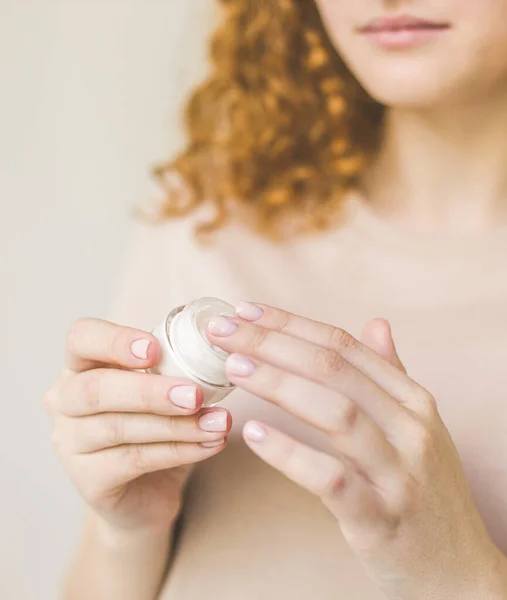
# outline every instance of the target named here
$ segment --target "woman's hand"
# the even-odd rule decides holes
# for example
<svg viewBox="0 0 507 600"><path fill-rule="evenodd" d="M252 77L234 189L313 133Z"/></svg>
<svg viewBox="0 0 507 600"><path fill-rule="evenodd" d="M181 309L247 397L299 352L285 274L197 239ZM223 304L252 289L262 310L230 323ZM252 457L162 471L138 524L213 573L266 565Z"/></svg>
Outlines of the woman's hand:
<svg viewBox="0 0 507 600"><path fill-rule="evenodd" d="M407 376L397 356L387 322L376 320L365 330L370 343L380 354L342 330L267 307L240 303L236 321L218 317L209 324L208 335L212 343L229 352L228 371L231 382L274 403L326 433L336 449L334 456L319 452L264 424L250 422L245 426L244 435L249 446L257 455L294 481L320 497L336 517L345 538L364 564L369 574L391 599L506 598L506 594L504 558L491 540L472 500L456 448L438 413L436 403L430 393Z"/></svg>
<svg viewBox="0 0 507 600"><path fill-rule="evenodd" d="M156 339L147 333L98 320L76 321L68 334L67 365L59 380L46 394L45 403L54 423L53 442L67 472L85 500L114 530L151 530L170 527L179 513L181 493L191 464L211 457L224 449L231 422L230 414L222 409L202 409L202 392L191 382L132 370L147 369L157 364L161 350Z"/></svg>

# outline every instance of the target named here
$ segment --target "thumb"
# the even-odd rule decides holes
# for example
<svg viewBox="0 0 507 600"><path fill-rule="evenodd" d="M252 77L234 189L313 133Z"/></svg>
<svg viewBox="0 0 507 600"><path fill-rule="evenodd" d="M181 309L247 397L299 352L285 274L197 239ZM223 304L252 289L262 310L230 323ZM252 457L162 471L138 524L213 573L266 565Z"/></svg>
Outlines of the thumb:
<svg viewBox="0 0 507 600"><path fill-rule="evenodd" d="M398 355L393 339L390 323L386 319L377 318L368 322L363 331L361 338L362 343L381 356L406 374L406 370Z"/></svg>

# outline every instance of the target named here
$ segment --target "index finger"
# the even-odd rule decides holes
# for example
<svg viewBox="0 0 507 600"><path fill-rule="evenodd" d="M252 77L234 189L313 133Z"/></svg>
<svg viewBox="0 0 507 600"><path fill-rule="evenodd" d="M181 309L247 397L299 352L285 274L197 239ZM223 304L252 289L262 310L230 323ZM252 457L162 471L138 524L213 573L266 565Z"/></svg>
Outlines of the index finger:
<svg viewBox="0 0 507 600"><path fill-rule="evenodd" d="M349 363L377 384L390 395L409 408L420 403L420 399L425 399L429 394L425 389L395 366L345 331L332 325L323 323L299 316L283 310L265 305L240 302L236 308L238 317L248 322L304 340L335 351L339 354Z"/></svg>
<svg viewBox="0 0 507 600"><path fill-rule="evenodd" d="M279 331L265 328L259 325L242 322L237 323L222 316L217 316L211 320L207 330L207 335L212 344L227 352L254 358L263 363L269 364L283 371L308 379L342 394L353 401L383 429L387 431L399 426L400 422L408 413L400 404L367 376L363 374L335 351ZM311 401L307 408L313 411Z"/></svg>
<svg viewBox="0 0 507 600"><path fill-rule="evenodd" d="M66 365L67 369L75 373L97 368L106 365L113 365L130 369L145 369L154 366L160 359L161 350L158 341L149 333L139 330L114 324L110 322L98 319L80 319L71 326L67 339L67 354Z"/></svg>

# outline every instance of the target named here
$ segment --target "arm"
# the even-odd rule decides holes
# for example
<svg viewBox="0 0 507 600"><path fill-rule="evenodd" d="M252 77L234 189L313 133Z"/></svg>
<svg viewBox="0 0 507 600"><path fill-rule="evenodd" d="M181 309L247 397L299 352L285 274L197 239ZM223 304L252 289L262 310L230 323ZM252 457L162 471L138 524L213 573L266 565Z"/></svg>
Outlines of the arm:
<svg viewBox="0 0 507 600"><path fill-rule="evenodd" d="M201 393L196 389L196 408L183 408L174 402L169 389L185 384L156 375L147 375L134 372L157 363L153 356L156 343L150 346L153 361L136 361L130 354L130 341L150 335L143 331L132 330L105 323L92 322L83 324L71 337L73 350L80 356L72 358L71 371L46 395L47 407L55 422L53 441L74 483L87 503L91 506L77 552L65 582L63 600L155 600L163 582L171 549L172 529L180 509L181 491L189 471L186 467L221 451L223 447L205 448L199 442L216 441L227 433L207 433L200 421ZM192 275L201 260L190 240L191 226L176 220L163 227L138 226L110 318L148 330L172 308L192 298L194 290L189 287L189 271L182 259L193 261ZM122 356L96 357L108 347L114 348ZM115 363L125 370L101 369L87 370ZM114 336L127 336L122 345L113 340ZM115 447L111 447L111 440L101 441L104 435L113 439ZM94 341L94 350L82 347ZM105 413L95 415L98 406ZM96 364L90 363L89 356L95 357ZM148 401L152 410L145 410ZM186 441L181 446L174 441ZM174 426L168 421L174 417Z"/></svg>
<svg viewBox="0 0 507 600"><path fill-rule="evenodd" d="M215 317L208 325L208 336L212 343L230 353L227 363L229 380L240 387L279 406L322 431L337 451L328 454L306 445L263 422L251 421L246 423L243 434L247 444L256 455L320 498L337 519L344 537L372 579L391 600L507 600L505 559L493 542L472 499L457 449L438 412L437 402L430 393L408 376L397 355L389 324L382 320L371 320L359 341L343 330L268 307L241 302L237 307L237 318Z"/></svg>
<svg viewBox="0 0 507 600"><path fill-rule="evenodd" d="M171 545L171 527L140 533L120 533L112 530L94 514L89 513L80 545L64 587L62 600L110 600L115 597L124 600L156 600L164 577Z"/></svg>
<svg viewBox="0 0 507 600"><path fill-rule="evenodd" d="M469 595L470 600L507 600L507 557L495 546L493 550L494 554L486 571L484 581L480 583L475 592Z"/></svg>

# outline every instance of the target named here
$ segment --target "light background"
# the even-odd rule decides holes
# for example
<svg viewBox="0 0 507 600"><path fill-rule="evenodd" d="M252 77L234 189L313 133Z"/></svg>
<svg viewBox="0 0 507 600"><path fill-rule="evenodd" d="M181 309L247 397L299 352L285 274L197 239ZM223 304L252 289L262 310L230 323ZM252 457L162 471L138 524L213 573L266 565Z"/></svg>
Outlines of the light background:
<svg viewBox="0 0 507 600"><path fill-rule="evenodd" d="M190 87L204 74L204 42L214 21L213 0L0 0L0 355L3 413L0 422L0 597L4 600L55 600L58 584L73 549L80 524L81 502L50 450L50 424L42 408L42 394L61 369L66 328L78 316L107 316L129 235L131 207L153 192L148 174L150 165L167 156L182 143L179 108Z"/></svg>

